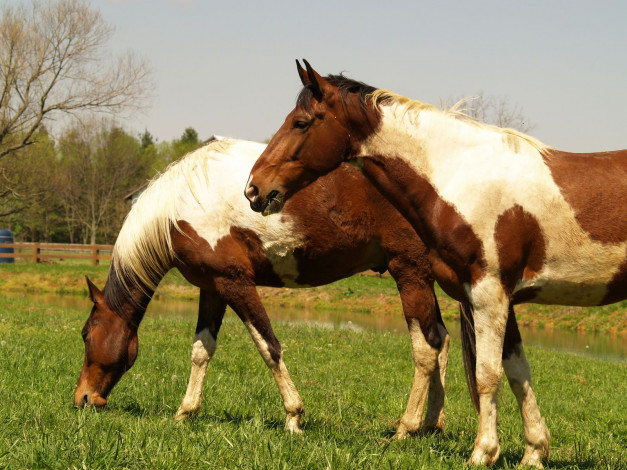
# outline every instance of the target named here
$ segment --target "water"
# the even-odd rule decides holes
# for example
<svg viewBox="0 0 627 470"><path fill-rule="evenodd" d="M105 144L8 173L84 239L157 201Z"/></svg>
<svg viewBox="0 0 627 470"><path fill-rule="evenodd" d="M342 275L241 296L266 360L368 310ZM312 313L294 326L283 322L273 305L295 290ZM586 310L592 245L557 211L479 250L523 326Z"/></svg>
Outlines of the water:
<svg viewBox="0 0 627 470"><path fill-rule="evenodd" d="M541 348L568 352L574 354L623 363L627 363L627 343L624 336L617 336L556 329L548 329L532 327L521 327L521 334L525 345L530 345ZM364 330L407 334L407 327L401 312L397 315L381 315L346 312L280 308L268 312L272 322L311 323L332 329ZM146 314L150 317L163 318L177 318L195 324L197 316L197 302L169 299L155 299L150 304ZM84 309L87 315L92 305L87 297L51 295L45 295L28 295L29 299L34 301L65 308ZM460 333L459 323L448 321L447 326L452 337L459 339Z"/></svg>

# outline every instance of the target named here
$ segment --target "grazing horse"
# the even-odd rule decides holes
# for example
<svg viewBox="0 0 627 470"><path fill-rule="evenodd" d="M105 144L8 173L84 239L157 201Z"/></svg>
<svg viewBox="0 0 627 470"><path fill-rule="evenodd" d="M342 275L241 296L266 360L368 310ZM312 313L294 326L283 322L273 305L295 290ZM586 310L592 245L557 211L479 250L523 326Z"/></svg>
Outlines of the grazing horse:
<svg viewBox="0 0 627 470"><path fill-rule="evenodd" d="M493 464L500 454L497 430L497 391L504 369L520 407L527 445L522 464L540 466L548 454L550 437L531 388L530 369L520 343L509 353L502 348L509 326L508 312L513 304L524 302L589 306L611 303L627 298L627 150L587 154L572 154L555 150L517 131L482 124L456 114L339 76L322 77L305 60L306 70L296 63L303 86L296 105L253 168L245 192L253 210L269 214L279 212L288 198L347 160L362 170L367 179L407 218L426 245L436 281L452 298L472 305L476 345L476 380L480 406L478 432L470 464Z"/></svg>
<svg viewBox="0 0 627 470"><path fill-rule="evenodd" d="M251 211L241 193L253 164L266 146L252 142L225 140L212 142L172 165L159 177L153 180L132 208L117 238L105 288L102 292L88 280L89 293L94 305L82 332L85 345L85 357L74 399L76 406L106 405L108 394L121 377L134 363L138 350L137 330L156 286L169 269L176 267L188 281L200 288L199 314L192 354L192 371L186 394L176 415L178 420L199 409L206 368L216 349L216 339L228 304L247 327L263 359L273 374L282 397L287 416L285 426L288 431L300 433L303 403L283 361L281 348L256 289L256 285L302 287L326 284L368 269L383 272L388 269L397 283L412 344L415 373L408 404L397 431L401 436L421 429L424 404L428 402L423 430L441 430L443 426L444 389L449 337L440 315L425 247L410 225L366 180L356 168L346 164L318 181L287 204L282 214L267 218ZM424 352L436 349L439 355L433 357Z"/></svg>

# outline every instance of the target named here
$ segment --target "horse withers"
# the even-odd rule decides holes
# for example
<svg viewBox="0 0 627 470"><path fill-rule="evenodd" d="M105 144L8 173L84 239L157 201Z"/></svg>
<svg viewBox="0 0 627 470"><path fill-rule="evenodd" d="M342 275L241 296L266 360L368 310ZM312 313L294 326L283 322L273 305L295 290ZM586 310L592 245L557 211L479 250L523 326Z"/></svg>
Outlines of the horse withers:
<svg viewBox="0 0 627 470"><path fill-rule="evenodd" d="M405 216L427 246L435 280L450 296L473 307L476 338L476 380L480 406L479 427L470 464L493 464L500 454L497 430L497 391L504 369L520 407L527 444L522 464L539 466L548 455L550 436L531 388L531 374L521 343L508 351L503 342L510 328L507 318L513 304L524 302L591 306L615 302L627 297L627 150L586 154L572 154L551 149L533 138L516 131L483 124L388 91L375 88L339 75L322 78L305 60L306 69L296 64L303 87L296 105L252 169L245 193L253 210L267 214L279 212L288 199L347 160L360 168L368 180Z"/></svg>
<svg viewBox="0 0 627 470"><path fill-rule="evenodd" d="M213 142L186 156L152 181L128 214L116 242L107 281L103 292L88 280L89 293L94 305L82 333L85 344L85 357L74 399L76 406L105 405L112 389L134 362L138 353L138 329L156 286L169 269L177 268L188 281L200 288L198 324L192 351L192 369L188 387L176 416L180 420L199 409L207 366L216 349L216 342L227 304L231 306L248 329L263 359L272 372L281 394L286 412L286 430L299 433L304 410L302 401L284 363L282 351L256 289L256 285L298 287L326 284L368 269L384 272L387 268L397 283L412 344L415 372L407 407L398 425L397 438L417 431L442 429L444 421L444 392L449 336L441 318L433 288L431 269L423 243L404 219L353 166L343 165L291 199L280 215L266 218L249 210L242 192L252 165L265 147L252 142L227 140ZM423 422L423 409L426 401L429 405Z"/></svg>

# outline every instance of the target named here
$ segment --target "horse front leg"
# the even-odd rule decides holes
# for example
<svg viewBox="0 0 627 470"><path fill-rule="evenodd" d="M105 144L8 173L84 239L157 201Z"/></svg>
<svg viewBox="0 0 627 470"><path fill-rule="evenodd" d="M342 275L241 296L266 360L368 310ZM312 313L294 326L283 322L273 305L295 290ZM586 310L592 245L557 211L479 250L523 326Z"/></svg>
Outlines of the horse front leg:
<svg viewBox="0 0 627 470"><path fill-rule="evenodd" d="M517 400L522 418L526 443L526 448L521 465L534 466L542 469L542 459L548 459L550 443L550 434L544 420L541 415L531 383L531 371L525 355L519 330L515 317L513 313L508 316L507 329L503 351L503 366L511 389Z"/></svg>
<svg viewBox="0 0 627 470"><path fill-rule="evenodd" d="M283 361L281 346L273 331L272 326L254 285L246 286L237 285L228 301L230 305L246 326L258 350L264 361L273 374L283 400L286 417L285 430L294 433L302 433L301 422L304 415L304 408L302 400Z"/></svg>
<svg viewBox="0 0 627 470"><path fill-rule="evenodd" d="M414 377L406 410L400 420L394 439L403 439L418 432L423 423L422 419L425 401L429 395L429 404L424 425L426 431L442 430L444 425L444 387L448 354L449 335L441 320L437 303L432 287L427 283L416 282L415 277L400 276L391 263L390 271L396 278L411 340L414 365Z"/></svg>
<svg viewBox="0 0 627 470"><path fill-rule="evenodd" d="M208 364L215 352L217 345L217 336L220 329L226 308L226 302L216 293L201 289L200 294L198 318L195 337L192 349L191 361L192 365L190 377L186 393L175 416L176 421L181 421L199 410L201 404L203 387Z"/></svg>
<svg viewBox="0 0 627 470"><path fill-rule="evenodd" d="M499 458L500 450L497 428L498 400L497 394L503 371L502 359L503 345L508 315L509 300L498 279L487 276L472 288L470 297L475 309L474 320L476 339L476 372L477 390L479 397L479 426L473 452L468 463L476 465L491 465Z"/></svg>

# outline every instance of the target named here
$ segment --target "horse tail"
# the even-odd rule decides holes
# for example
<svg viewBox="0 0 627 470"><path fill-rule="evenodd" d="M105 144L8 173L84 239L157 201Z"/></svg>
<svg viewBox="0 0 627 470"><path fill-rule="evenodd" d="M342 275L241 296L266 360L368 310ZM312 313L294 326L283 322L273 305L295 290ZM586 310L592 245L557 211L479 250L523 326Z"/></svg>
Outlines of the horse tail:
<svg viewBox="0 0 627 470"><path fill-rule="evenodd" d="M479 398L476 379L476 340L474 326L474 309L470 304L460 303L460 315L462 351L466 380L470 395L475 409L479 412Z"/></svg>

